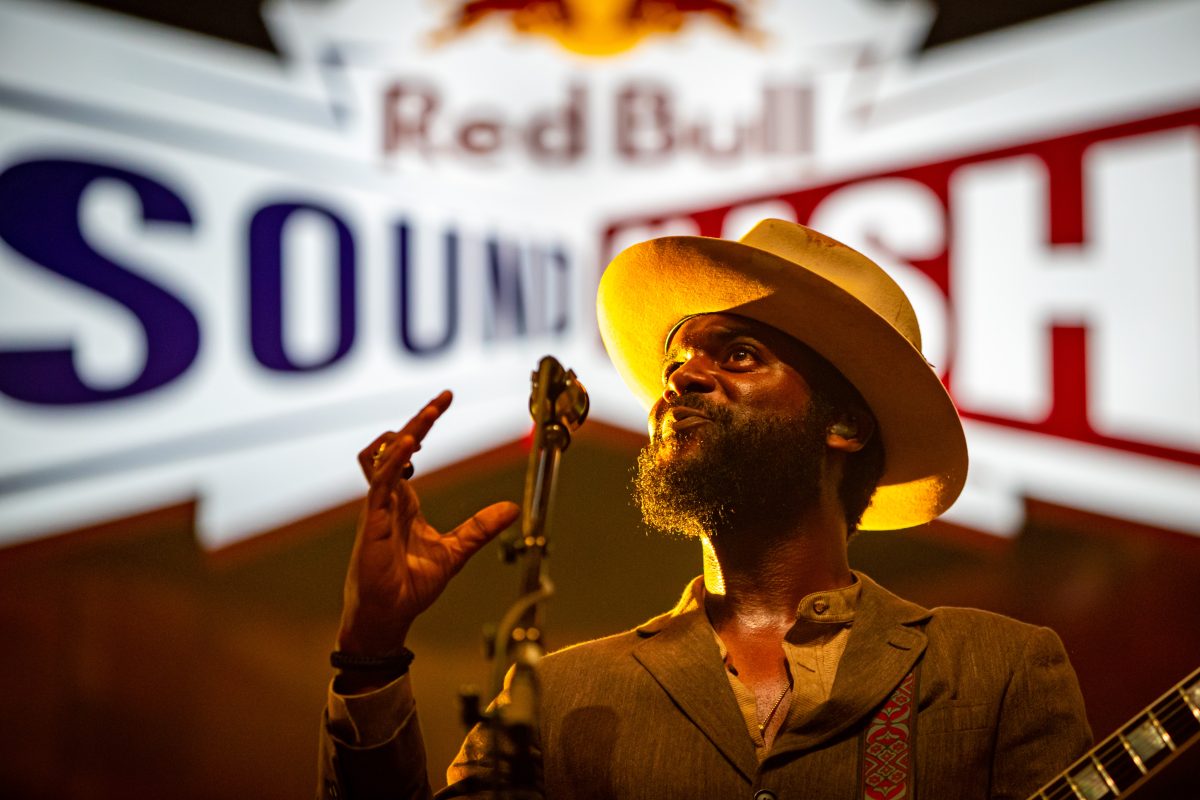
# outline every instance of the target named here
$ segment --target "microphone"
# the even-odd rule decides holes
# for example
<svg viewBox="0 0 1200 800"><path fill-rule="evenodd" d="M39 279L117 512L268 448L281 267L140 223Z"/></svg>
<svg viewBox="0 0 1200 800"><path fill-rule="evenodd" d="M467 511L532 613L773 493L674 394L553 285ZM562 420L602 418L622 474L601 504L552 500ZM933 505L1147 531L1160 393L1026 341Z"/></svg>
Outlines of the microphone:
<svg viewBox="0 0 1200 800"><path fill-rule="evenodd" d="M571 369L565 369L554 357L547 355L541 359L537 370L531 374L532 386L530 401L530 413L536 425L560 425L568 431L577 430L586 419L590 406L586 389Z"/></svg>

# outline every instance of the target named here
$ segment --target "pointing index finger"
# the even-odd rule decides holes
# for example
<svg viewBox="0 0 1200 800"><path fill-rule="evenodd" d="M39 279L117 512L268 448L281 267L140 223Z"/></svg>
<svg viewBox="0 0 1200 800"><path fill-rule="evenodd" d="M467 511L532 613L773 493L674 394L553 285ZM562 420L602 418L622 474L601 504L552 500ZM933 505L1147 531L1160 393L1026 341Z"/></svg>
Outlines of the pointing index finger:
<svg viewBox="0 0 1200 800"><path fill-rule="evenodd" d="M454 398L449 390L444 390L429 402L398 431L387 431L379 436L358 454L358 461L361 469L368 482L372 482L389 456L393 456L397 450L396 445L399 440L406 437L410 440L405 447L406 452L402 461L407 461L416 451L421 449L420 444L438 418L447 410Z"/></svg>
<svg viewBox="0 0 1200 800"><path fill-rule="evenodd" d="M453 396L449 390L444 390L434 398L401 429L400 434L411 436L418 447L420 443L428 433L436 421L448 408L452 402Z"/></svg>

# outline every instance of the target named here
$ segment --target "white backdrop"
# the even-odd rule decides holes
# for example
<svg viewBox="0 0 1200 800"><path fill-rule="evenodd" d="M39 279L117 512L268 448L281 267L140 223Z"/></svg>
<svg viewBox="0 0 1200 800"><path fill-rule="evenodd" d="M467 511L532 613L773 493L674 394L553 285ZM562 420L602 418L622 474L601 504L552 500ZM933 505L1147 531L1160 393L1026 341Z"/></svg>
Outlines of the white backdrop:
<svg viewBox="0 0 1200 800"><path fill-rule="evenodd" d="M500 12L450 36L453 4L368 0L268 5L266 22L284 58L72 4L0 0L0 470L0 547L196 497L203 544L215 549L344 502L362 490L352 455L382 427L394 426L444 386L456 390L456 405L420 455L422 470L455 462L524 434L529 371L547 351L575 369L591 392L594 417L640 431L643 416L609 367L594 330L593 290L605 257L620 244L669 231L738 236L762 215L806 221L876 257L913 296L933 361L964 411L973 459L968 489L948 520L1000 536L1020 529L1025 496L1188 534L1200 534L1200 56L1200 3L1110 1L919 54L932 12L919 2L764 2L745 7L740 31L697 13L672 33L646 31L611 15L615 4L589 3L603 37L565 29L521 30ZM49 351L70 351L67 372L46 373Z"/></svg>

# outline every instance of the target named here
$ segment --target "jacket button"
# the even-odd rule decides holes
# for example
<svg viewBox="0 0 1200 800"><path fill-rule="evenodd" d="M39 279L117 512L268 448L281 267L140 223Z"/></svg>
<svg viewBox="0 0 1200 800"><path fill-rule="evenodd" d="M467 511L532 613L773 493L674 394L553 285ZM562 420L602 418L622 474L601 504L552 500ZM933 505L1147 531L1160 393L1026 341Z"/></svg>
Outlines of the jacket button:
<svg viewBox="0 0 1200 800"><path fill-rule="evenodd" d="M814 601L812 608L814 612L819 615L823 615L829 608L828 603L822 599L818 599Z"/></svg>
<svg viewBox="0 0 1200 800"><path fill-rule="evenodd" d="M770 790L762 789L755 793L754 800L777 800L777 795Z"/></svg>

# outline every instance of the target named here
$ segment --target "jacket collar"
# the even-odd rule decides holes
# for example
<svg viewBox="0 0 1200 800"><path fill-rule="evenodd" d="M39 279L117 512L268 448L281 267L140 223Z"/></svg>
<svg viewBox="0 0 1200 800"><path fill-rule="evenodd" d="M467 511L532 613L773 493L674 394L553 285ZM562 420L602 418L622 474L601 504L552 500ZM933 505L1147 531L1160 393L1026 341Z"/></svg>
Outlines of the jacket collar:
<svg viewBox="0 0 1200 800"><path fill-rule="evenodd" d="M677 606L669 612L653 619L636 630L645 639L634 646L633 655L653 677L681 710L748 781L752 781L758 764L753 743L746 732L746 725L730 687L715 636L702 608L695 602L690 583Z"/></svg>
<svg viewBox="0 0 1200 800"><path fill-rule="evenodd" d="M923 627L931 615L927 609L895 596L861 573L855 573L864 585L848 643L840 661L830 697L813 716L796 728L786 724L772 748L772 756L794 751L811 749L856 726L882 703L915 666L925 651L927 640Z"/></svg>
<svg viewBox="0 0 1200 800"><path fill-rule="evenodd" d="M773 746L772 756L815 747L852 727L876 708L913 668L925 650L926 638L922 628L931 612L891 594L862 573L854 573L863 585L849 641L839 664L830 699L800 727L785 726ZM633 654L685 714L749 781L759 767L753 746L724 671L718 647L711 628L689 585L675 609L651 620L636 630L645 639L634 647Z"/></svg>

